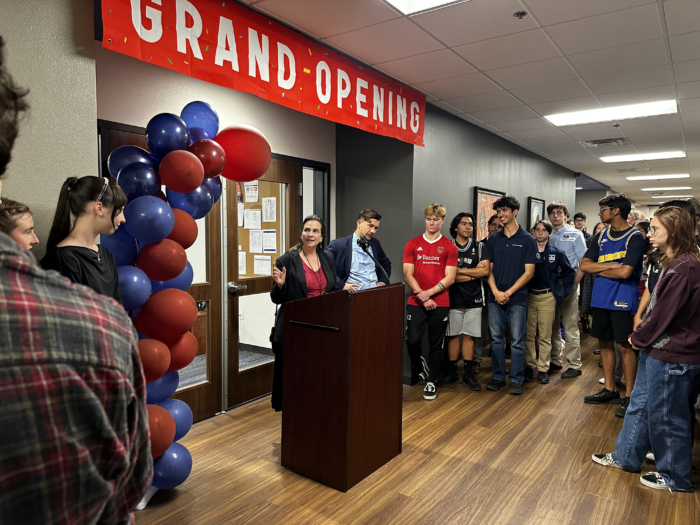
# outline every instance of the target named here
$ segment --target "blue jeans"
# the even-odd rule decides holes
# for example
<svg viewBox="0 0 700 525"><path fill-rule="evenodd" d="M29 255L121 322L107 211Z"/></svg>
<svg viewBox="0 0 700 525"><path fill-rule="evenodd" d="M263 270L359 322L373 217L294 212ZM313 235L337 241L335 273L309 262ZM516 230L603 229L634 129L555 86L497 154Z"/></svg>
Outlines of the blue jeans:
<svg viewBox="0 0 700 525"><path fill-rule="evenodd" d="M505 343L506 329L510 328L512 338L511 347L511 364L509 376L511 383L520 384L524 382L526 339L527 305L515 305L507 304L502 306L496 303L488 303L489 326L491 334L492 380L505 381Z"/></svg>
<svg viewBox="0 0 700 525"><path fill-rule="evenodd" d="M692 420L690 399L693 383L700 374L700 365L689 365L669 363L655 359L645 352L641 352L635 384L630 399L630 404L625 416L623 427L616 440L616 451L611 455L625 470L638 473L648 451L654 451L657 470L671 489L684 492L693 492L691 471L692 449L692 441L691 430Z"/></svg>

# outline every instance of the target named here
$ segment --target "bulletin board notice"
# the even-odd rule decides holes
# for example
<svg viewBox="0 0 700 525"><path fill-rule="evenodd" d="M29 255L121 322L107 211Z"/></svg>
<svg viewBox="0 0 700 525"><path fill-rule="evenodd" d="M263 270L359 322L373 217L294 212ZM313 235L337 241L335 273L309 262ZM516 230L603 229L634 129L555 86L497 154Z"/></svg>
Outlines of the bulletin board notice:
<svg viewBox="0 0 700 525"><path fill-rule="evenodd" d="M255 198L249 199L243 188L238 192L239 198L238 207L242 210L238 213L239 279L247 279L272 275L272 267L277 259L281 254L281 234L283 230L283 219L280 212L280 203L282 196L282 184L277 182L257 181ZM253 193L250 188L246 188L249 194Z"/></svg>

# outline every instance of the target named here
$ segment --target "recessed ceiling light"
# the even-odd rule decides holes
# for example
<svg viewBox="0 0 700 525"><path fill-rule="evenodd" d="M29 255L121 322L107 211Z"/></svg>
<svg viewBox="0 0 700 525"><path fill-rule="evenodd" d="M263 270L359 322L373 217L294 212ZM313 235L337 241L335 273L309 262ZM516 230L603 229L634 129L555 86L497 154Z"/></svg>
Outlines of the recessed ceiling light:
<svg viewBox="0 0 700 525"><path fill-rule="evenodd" d="M409 15L438 8L444 7L451 5L465 2L470 0L390 0L385 0L390 4L397 8L401 12L406 15Z"/></svg>
<svg viewBox="0 0 700 525"><path fill-rule="evenodd" d="M684 186L678 186L676 187L668 187L648 188L644 188L641 190L647 192L660 191L683 190L692 190L692 187Z"/></svg>
<svg viewBox="0 0 700 525"><path fill-rule="evenodd" d="M575 189L577 190L581 190L584 188L580 187L576 187Z"/></svg>
<svg viewBox="0 0 700 525"><path fill-rule="evenodd" d="M653 196L653 198L658 199L664 199L669 200L683 198L690 198L694 196L692 195L667 195L663 196Z"/></svg>
<svg viewBox="0 0 700 525"><path fill-rule="evenodd" d="M671 174L667 175L651 175L639 176L627 177L627 180L633 181L646 180L658 180L673 179L677 179L690 178L690 174Z"/></svg>
<svg viewBox="0 0 700 525"><path fill-rule="evenodd" d="M677 113L677 104L675 100L667 100L663 101L606 108L557 114L547 116L543 117L556 126L564 126L631 119L660 115Z"/></svg>
<svg viewBox="0 0 700 525"><path fill-rule="evenodd" d="M600 160L607 163L628 162L638 161L655 160L679 158L685 158L686 156L685 152L681 151L672 151L668 152L649 153L641 154L636 154L612 156L601 157Z"/></svg>

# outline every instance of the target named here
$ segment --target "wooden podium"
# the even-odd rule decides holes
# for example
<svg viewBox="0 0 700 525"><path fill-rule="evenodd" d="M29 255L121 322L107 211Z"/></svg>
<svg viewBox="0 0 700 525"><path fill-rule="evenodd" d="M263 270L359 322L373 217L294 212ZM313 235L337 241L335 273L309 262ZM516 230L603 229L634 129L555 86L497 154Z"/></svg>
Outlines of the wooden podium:
<svg viewBox="0 0 700 525"><path fill-rule="evenodd" d="M401 453L402 421L402 352L404 335L403 314L404 292L403 283L353 293L343 291L288 303L284 307L284 369L281 464L294 472L344 492Z"/></svg>

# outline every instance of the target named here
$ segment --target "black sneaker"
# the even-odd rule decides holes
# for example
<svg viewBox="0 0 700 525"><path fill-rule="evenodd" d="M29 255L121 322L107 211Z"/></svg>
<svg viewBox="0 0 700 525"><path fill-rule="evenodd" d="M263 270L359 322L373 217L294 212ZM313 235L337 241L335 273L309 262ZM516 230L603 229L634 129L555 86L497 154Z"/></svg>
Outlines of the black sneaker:
<svg viewBox="0 0 700 525"><path fill-rule="evenodd" d="M549 373L561 371L563 367L560 365L555 364L550 362Z"/></svg>
<svg viewBox="0 0 700 525"><path fill-rule="evenodd" d="M472 376L474 375L469 375L465 373L463 379L463 383L470 389L474 391L480 391L482 390L481 386L477 380Z"/></svg>
<svg viewBox="0 0 700 525"><path fill-rule="evenodd" d="M511 383L509 389L509 394L514 395L521 395L523 392L523 384L521 383Z"/></svg>
<svg viewBox="0 0 700 525"><path fill-rule="evenodd" d="M624 418L626 414L626 412L630 403L630 398L626 396L622 398L620 405L615 411L615 416L617 417Z"/></svg>
<svg viewBox="0 0 700 525"><path fill-rule="evenodd" d="M541 384L548 384L550 380L549 381L549 376L547 372L539 372L538 375L538 382Z"/></svg>
<svg viewBox="0 0 700 525"><path fill-rule="evenodd" d="M595 404L614 403L620 399L620 395L618 391L611 391L605 388L604 388L595 394L584 397L584 402L588 404Z"/></svg>
<svg viewBox="0 0 700 525"><path fill-rule="evenodd" d="M450 373L438 381L437 380L436 386L443 387L451 385L459 382L459 378L457 374L455 373Z"/></svg>
<svg viewBox="0 0 700 525"><path fill-rule="evenodd" d="M506 386L506 382L504 381L500 381L493 379L487 384L486 389L492 391L497 391Z"/></svg>
<svg viewBox="0 0 700 525"><path fill-rule="evenodd" d="M599 347L598 349L594 350L593 353L595 355L601 355L601 351Z"/></svg>
<svg viewBox="0 0 700 525"><path fill-rule="evenodd" d="M437 395L436 390L434 383L430 382L428 382L425 387L424 392L424 399L428 400L432 400L436 399Z"/></svg>
<svg viewBox="0 0 700 525"><path fill-rule="evenodd" d="M534 371L533 367L529 366L527 366L525 370L524 377L524 381L527 382L532 382L534 378Z"/></svg>
<svg viewBox="0 0 700 525"><path fill-rule="evenodd" d="M560 377L564 379L574 378L578 377L582 375L582 373L580 369L576 369L568 368Z"/></svg>

